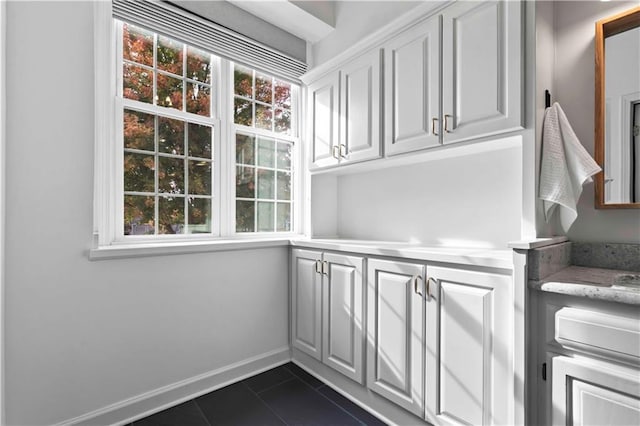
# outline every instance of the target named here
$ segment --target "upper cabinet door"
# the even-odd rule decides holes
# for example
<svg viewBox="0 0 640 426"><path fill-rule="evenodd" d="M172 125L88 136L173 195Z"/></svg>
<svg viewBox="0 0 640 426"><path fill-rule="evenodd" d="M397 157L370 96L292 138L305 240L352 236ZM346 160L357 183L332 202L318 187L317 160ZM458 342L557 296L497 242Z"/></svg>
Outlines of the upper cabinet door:
<svg viewBox="0 0 640 426"><path fill-rule="evenodd" d="M341 70L341 96L340 145L339 154L341 163L362 161L381 157L380 129L381 117L380 97L381 87L381 50L375 49L346 64Z"/></svg>
<svg viewBox="0 0 640 426"><path fill-rule="evenodd" d="M441 16L436 16L409 29L392 39L384 45L385 89L385 151L388 156L440 145L440 58Z"/></svg>
<svg viewBox="0 0 640 426"><path fill-rule="evenodd" d="M338 154L339 120L339 80L340 76L339 72L333 72L308 86L310 134L312 143L311 160L311 169L329 166L338 164L339 158Z"/></svg>
<svg viewBox="0 0 640 426"><path fill-rule="evenodd" d="M443 10L443 111L443 143L455 142L522 128L522 107L521 102L522 84L522 40L521 1L490 1L486 2L458 2Z"/></svg>
<svg viewBox="0 0 640 426"><path fill-rule="evenodd" d="M328 265L323 287L323 362L355 381L362 384L364 380L363 368L364 364L363 353L364 340L363 321L364 312L363 305L364 284L363 279L363 272L364 259L360 257L326 253L324 258Z"/></svg>
<svg viewBox="0 0 640 426"><path fill-rule="evenodd" d="M448 268L427 266L428 277L426 299L426 332L427 336L426 365L426 420L434 425L446 425L471 424L476 425L513 424L513 419L509 417L512 410L513 388L512 348L510 331L513 318L509 310L512 287L511 276Z"/></svg>
<svg viewBox="0 0 640 426"><path fill-rule="evenodd" d="M292 314L291 318L292 336L292 343L294 347L301 350L321 361L321 322L322 314L321 309L322 305L321 282L322 277L318 270L318 263L322 258L322 253L308 250L294 249L292 253L292 269L291 273L292 281Z"/></svg>

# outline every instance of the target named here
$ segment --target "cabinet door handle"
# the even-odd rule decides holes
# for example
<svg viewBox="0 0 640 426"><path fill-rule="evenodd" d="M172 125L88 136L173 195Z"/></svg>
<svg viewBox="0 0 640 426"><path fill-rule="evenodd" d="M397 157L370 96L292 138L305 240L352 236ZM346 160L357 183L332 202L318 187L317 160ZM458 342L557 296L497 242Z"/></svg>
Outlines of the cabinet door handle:
<svg viewBox="0 0 640 426"><path fill-rule="evenodd" d="M339 156L346 159L347 157L347 148L345 144L340 144L339 147Z"/></svg>
<svg viewBox="0 0 640 426"><path fill-rule="evenodd" d="M449 133L453 132L448 128L448 118L452 118L453 120L453 116L451 115L446 114L444 117L445 119L444 125L444 129L445 133Z"/></svg>
<svg viewBox="0 0 640 426"><path fill-rule="evenodd" d="M428 277L426 281L426 294L427 300L431 298L431 286L430 286L432 279L431 277Z"/></svg>
<svg viewBox="0 0 640 426"><path fill-rule="evenodd" d="M417 275L413 277L414 285L414 291L415 293L421 295L419 296L423 296L423 294L419 288L419 281L421 280L421 276L419 275Z"/></svg>
<svg viewBox="0 0 640 426"><path fill-rule="evenodd" d="M315 268L316 272L322 274L322 261L320 260L316 260L315 263Z"/></svg>
<svg viewBox="0 0 640 426"><path fill-rule="evenodd" d="M432 134L436 136L438 136L438 132L436 130L436 123L438 122L438 118L434 118L436 117L432 118Z"/></svg>
<svg viewBox="0 0 640 426"><path fill-rule="evenodd" d="M332 148L332 157L336 159L339 159L339 150L340 150L339 146L335 145Z"/></svg>
<svg viewBox="0 0 640 426"><path fill-rule="evenodd" d="M324 275L328 275L328 261L323 261L322 264L322 274Z"/></svg>

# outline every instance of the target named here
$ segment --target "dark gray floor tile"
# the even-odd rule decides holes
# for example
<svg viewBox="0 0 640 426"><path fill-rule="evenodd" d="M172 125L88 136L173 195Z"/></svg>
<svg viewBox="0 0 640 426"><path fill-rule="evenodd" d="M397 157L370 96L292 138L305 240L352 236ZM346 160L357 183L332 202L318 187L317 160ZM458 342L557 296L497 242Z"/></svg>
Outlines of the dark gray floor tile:
<svg viewBox="0 0 640 426"><path fill-rule="evenodd" d="M209 426L209 424L194 401L192 400L142 419L134 422L133 426Z"/></svg>
<svg viewBox="0 0 640 426"><path fill-rule="evenodd" d="M252 426L269 426L284 425L283 421L276 416L257 396L254 392L249 389L245 383L241 382L226 387L206 395L200 397L195 400L198 405L211 425L230 425L239 426L243 425Z"/></svg>
<svg viewBox="0 0 640 426"><path fill-rule="evenodd" d="M317 389L325 384L315 377L310 374L300 367L293 363L286 364L286 368L290 370L293 374L302 380L310 386Z"/></svg>
<svg viewBox="0 0 640 426"><path fill-rule="evenodd" d="M290 379L294 378L291 372L283 366L280 366L252 377L244 380L248 387L255 392L258 393L283 382Z"/></svg>
<svg viewBox="0 0 640 426"><path fill-rule="evenodd" d="M271 388L261 393L260 398L280 417L289 425L305 425L330 426L361 425L362 423L335 404L327 399L305 383L297 379L293 379Z"/></svg>
<svg viewBox="0 0 640 426"><path fill-rule="evenodd" d="M347 411L368 426L386 426L386 424L342 395L325 385L316 390Z"/></svg>

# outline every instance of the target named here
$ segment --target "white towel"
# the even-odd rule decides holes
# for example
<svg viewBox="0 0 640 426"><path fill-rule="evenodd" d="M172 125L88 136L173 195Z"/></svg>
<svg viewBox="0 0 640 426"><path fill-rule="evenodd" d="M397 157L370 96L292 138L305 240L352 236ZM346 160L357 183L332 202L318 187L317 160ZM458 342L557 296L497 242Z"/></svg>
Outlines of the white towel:
<svg viewBox="0 0 640 426"><path fill-rule="evenodd" d="M582 191L582 185L586 182L591 181L591 176L601 171L600 167L592 158L577 138L564 112L558 103L554 103L545 113L543 128L542 151L539 190L539 197L543 202L546 222L559 204L561 224L564 230L568 230L577 217L577 203Z"/></svg>

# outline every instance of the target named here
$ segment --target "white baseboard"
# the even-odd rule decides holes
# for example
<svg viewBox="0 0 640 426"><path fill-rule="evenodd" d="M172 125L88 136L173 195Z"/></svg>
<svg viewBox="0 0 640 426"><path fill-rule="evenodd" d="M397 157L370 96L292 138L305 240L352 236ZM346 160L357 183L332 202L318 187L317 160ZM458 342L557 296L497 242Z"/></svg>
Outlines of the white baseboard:
<svg viewBox="0 0 640 426"><path fill-rule="evenodd" d="M173 384L156 389L62 422L55 426L70 425L76 426L117 425L126 424L223 387L290 361L291 357L290 350L287 346L214 370L202 374Z"/></svg>

